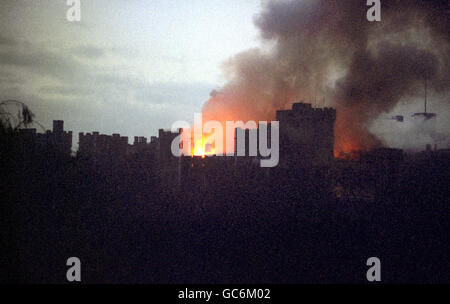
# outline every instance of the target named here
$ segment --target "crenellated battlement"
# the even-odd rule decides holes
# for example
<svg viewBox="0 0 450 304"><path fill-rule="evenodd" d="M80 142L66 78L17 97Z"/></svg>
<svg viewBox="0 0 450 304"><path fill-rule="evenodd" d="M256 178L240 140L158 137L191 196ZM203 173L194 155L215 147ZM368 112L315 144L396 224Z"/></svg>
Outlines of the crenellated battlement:
<svg viewBox="0 0 450 304"><path fill-rule="evenodd" d="M294 103L291 110L277 110L276 115L278 121L287 121L295 119L296 120L305 120L328 121L334 121L336 118L336 109L327 107L323 108L313 108L311 104L301 102L299 103Z"/></svg>

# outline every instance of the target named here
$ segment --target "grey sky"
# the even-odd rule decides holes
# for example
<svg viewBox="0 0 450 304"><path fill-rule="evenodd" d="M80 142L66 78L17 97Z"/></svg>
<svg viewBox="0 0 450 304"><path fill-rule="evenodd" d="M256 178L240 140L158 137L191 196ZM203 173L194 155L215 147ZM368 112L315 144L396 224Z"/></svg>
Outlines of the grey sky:
<svg viewBox="0 0 450 304"><path fill-rule="evenodd" d="M169 128L175 120L193 120L193 112L200 112L202 104L207 100L211 91L224 83L221 67L223 61L238 52L258 45L258 35L253 23L253 16L259 11L260 1L222 0L194 0L190 1L172 0L81 0L81 22L68 22L65 15L69 7L61 0L1 0L0 8L0 99L18 99L29 105L40 123L49 129L53 119L64 119L66 130L73 130L74 134L95 130L109 134L117 132L127 136L155 136L158 128ZM74 144L78 139L75 135Z"/></svg>

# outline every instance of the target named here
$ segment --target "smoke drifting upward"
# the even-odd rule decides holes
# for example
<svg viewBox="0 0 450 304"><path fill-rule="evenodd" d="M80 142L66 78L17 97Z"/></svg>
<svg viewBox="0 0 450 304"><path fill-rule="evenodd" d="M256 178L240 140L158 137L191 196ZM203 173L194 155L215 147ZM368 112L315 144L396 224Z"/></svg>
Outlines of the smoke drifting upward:
<svg viewBox="0 0 450 304"><path fill-rule="evenodd" d="M354 149L369 149L382 145L382 141L369 131L370 123L382 114L391 111L399 101L423 95L424 77L428 79L429 89L447 98L449 87L449 49L448 34L450 30L447 1L434 1L382 0L381 22L369 22L366 18L368 7L365 0L334 1L330 0L266 1L261 13L253 20L260 31L263 45L260 49L252 49L236 55L224 64L225 73L229 81L224 87L211 93L211 97L203 107L204 120L274 120L276 109L286 109L297 100L326 100L326 105L336 107L338 115L335 127L336 146L335 152L348 152Z"/></svg>

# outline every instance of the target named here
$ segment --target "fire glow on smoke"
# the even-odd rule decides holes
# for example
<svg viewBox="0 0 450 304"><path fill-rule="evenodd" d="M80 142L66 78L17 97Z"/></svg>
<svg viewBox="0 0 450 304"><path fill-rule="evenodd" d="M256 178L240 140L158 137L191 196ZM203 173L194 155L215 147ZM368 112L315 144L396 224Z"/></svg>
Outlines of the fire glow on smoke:
<svg viewBox="0 0 450 304"><path fill-rule="evenodd" d="M251 49L236 55L223 64L228 82L222 87L213 91L202 109L204 120L231 121L270 121L275 119L276 110L289 109L292 103L303 100L317 107L327 106L336 108L337 114L335 125L335 156L345 155L357 150L368 150L387 144L370 131L370 124L394 109L400 100L407 102L423 95L424 78L428 79L428 88L438 101L447 100L450 83L448 71L450 67L448 31L450 32L450 20L447 15L448 1L383 0L381 22L370 22L366 20L367 7L365 1L355 0L338 1L320 0L290 0L280 1L264 1L262 12L254 19L260 34L263 47ZM194 144L193 155L207 155L208 137Z"/></svg>

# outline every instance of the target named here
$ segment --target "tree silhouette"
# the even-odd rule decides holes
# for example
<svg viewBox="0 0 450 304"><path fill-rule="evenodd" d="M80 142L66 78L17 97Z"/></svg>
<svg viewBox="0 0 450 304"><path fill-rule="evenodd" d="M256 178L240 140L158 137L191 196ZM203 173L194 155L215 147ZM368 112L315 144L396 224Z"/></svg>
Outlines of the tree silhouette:
<svg viewBox="0 0 450 304"><path fill-rule="evenodd" d="M34 122L34 113L30 110L26 104L20 101L14 100L6 100L0 102L0 125L2 132L9 133L14 133L22 127L27 127ZM17 116L15 116L8 110L8 106L12 106L11 105L19 108Z"/></svg>

